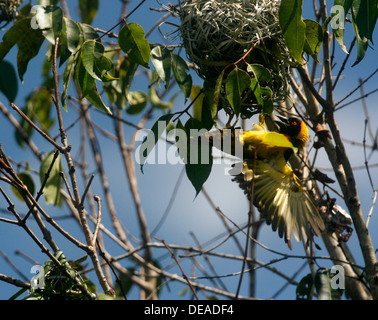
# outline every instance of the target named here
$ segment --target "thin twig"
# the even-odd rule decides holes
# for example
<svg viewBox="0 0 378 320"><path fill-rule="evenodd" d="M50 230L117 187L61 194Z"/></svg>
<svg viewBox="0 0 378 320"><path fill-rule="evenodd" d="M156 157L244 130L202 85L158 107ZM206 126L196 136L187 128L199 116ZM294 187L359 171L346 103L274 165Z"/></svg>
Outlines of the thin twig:
<svg viewBox="0 0 378 320"><path fill-rule="evenodd" d="M96 39L95 40L95 41L99 41L100 39L106 35L107 35L113 30L117 27L124 22L126 23L127 18L137 10L146 0L142 0L128 15L124 17L115 25L108 30L103 34Z"/></svg>
<svg viewBox="0 0 378 320"><path fill-rule="evenodd" d="M28 280L28 276L27 278L24 273L22 273L18 267L14 264L4 252L0 249L0 256L4 257L3 258L14 271L18 274L26 281Z"/></svg>
<svg viewBox="0 0 378 320"><path fill-rule="evenodd" d="M20 116L24 119L41 135L57 149L61 152L64 152L64 148L61 146L55 141L47 134L44 132L32 121L13 103L11 103L12 108L17 112L18 112Z"/></svg>
<svg viewBox="0 0 378 320"><path fill-rule="evenodd" d="M375 206L378 193L378 191L376 188L374 191L374 194L371 207L368 214L366 222L366 227L367 229L370 221L371 215L372 217L373 210Z"/></svg>
<svg viewBox="0 0 378 320"><path fill-rule="evenodd" d="M178 191L183 178L184 177L185 169L183 168L180 173L178 177L174 187L173 186L173 191L171 196L169 200L166 208L158 223L157 224L151 232L151 236L152 236L157 233L157 232L163 224L168 216L169 213L173 205L175 199L179 192Z"/></svg>
<svg viewBox="0 0 378 320"><path fill-rule="evenodd" d="M170 253L172 257L173 258L180 269L183 277L187 282L190 288L197 300L199 300L199 298L187 275L186 275L179 262L175 255L168 245L167 245L165 241L156 237L154 237L156 240L162 242L167 249Z"/></svg>
<svg viewBox="0 0 378 320"><path fill-rule="evenodd" d="M81 198L80 204L83 205L84 205L85 198L89 190L91 184L93 180L95 175L93 174L92 173L91 177L90 177L83 194Z"/></svg>
<svg viewBox="0 0 378 320"><path fill-rule="evenodd" d="M213 273L215 276L219 276L211 261L208 256L205 253L204 258L210 269ZM190 234L200 250L203 248L197 238L193 232L190 232ZM228 290L225 284L220 279L219 284L223 290L228 291ZM204 269L203 272L210 280L212 279ZM218 286L216 282L213 283Z"/></svg>
<svg viewBox="0 0 378 320"><path fill-rule="evenodd" d="M203 92L203 88L201 88L201 89L196 96L189 104L184 110L173 113L173 115L179 114L178 115L174 120L173 118L172 122L174 122L178 120L184 113L188 114L189 117L192 117L192 115L188 112L190 108L196 101Z"/></svg>
<svg viewBox="0 0 378 320"><path fill-rule="evenodd" d="M349 54L347 54L338 73L333 85L333 88L334 90L345 68L345 66L348 60L351 55L350 54L354 46L356 42L356 37L355 37L352 42L351 44L348 52Z"/></svg>
<svg viewBox="0 0 378 320"><path fill-rule="evenodd" d="M109 267L114 275L118 284L122 294L125 300L128 300L126 295L124 291L122 282L115 271L115 270L111 262L108 258L106 254L103 249L102 249L98 240L98 238L96 241L98 249L99 249L99 255L103 258L105 262Z"/></svg>
<svg viewBox="0 0 378 320"><path fill-rule="evenodd" d="M370 95L374 93L378 92L378 88L375 89L367 93L362 96L359 97L344 104L336 107L335 110L335 111L339 111L340 109L345 108L345 107L350 105L364 98L366 98Z"/></svg>
<svg viewBox="0 0 378 320"><path fill-rule="evenodd" d="M39 198L42 196L44 188L50 175L52 169L59 154L59 153L57 150L54 154L53 158L49 167L45 175L44 179L35 199L38 203ZM29 216L31 214L35 207L36 206L32 205L29 210L28 212L23 219L23 223L25 223Z"/></svg>
<svg viewBox="0 0 378 320"><path fill-rule="evenodd" d="M254 190L255 174L256 162L256 158L257 156L255 151L253 154L254 158L253 167L253 171L251 185L251 189L250 206L248 216L248 222L247 233L244 256L242 267L242 269L237 289L235 296L236 301L238 298L241 287L245 267L248 253L249 242L250 238L250 232L252 225L254 210L253 202L254 196Z"/></svg>
<svg viewBox="0 0 378 320"><path fill-rule="evenodd" d="M58 119L59 129L61 137L61 141L64 146L67 147L67 137L63 124L63 120L60 106L59 87L59 77L57 67L57 62L59 43L59 37L57 37L55 41L54 53L53 64L53 73L55 92L54 103L56 107L57 115Z"/></svg>
<svg viewBox="0 0 378 320"><path fill-rule="evenodd" d="M59 174L62 178L66 187L67 190L72 202L75 202L74 198L69 185L66 177L63 171L60 171Z"/></svg>
<svg viewBox="0 0 378 320"><path fill-rule="evenodd" d="M361 81L360 82L358 86L349 93L343 98L333 105L335 106L335 107L339 105L340 103L344 101L357 91L365 83L371 78L378 72L378 68L377 68L365 79Z"/></svg>
<svg viewBox="0 0 378 320"><path fill-rule="evenodd" d="M15 209L15 206L11 201L3 189L0 186L0 192L3 196L8 204L8 210L16 217L18 221L18 225L20 225L29 235L33 240L40 248L42 252L47 254L48 256L55 264L60 265L60 263L56 258L43 244L31 230L26 224L22 222L22 220L20 216Z"/></svg>
<svg viewBox="0 0 378 320"><path fill-rule="evenodd" d="M29 147L35 156L40 160L42 159L42 154L34 143L34 142L29 139L29 135L26 132L22 127L19 122L12 114L7 107L5 107L3 103L0 102L0 110L5 116L13 126L22 138L23 140Z"/></svg>

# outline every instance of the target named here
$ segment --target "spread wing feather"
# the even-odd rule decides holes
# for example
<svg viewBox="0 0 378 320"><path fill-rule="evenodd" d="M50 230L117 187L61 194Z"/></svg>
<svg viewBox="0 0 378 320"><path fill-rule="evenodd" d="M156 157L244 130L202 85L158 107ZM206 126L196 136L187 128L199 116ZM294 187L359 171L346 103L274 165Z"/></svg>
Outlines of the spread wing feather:
<svg viewBox="0 0 378 320"><path fill-rule="evenodd" d="M294 238L298 241L302 240L304 233L309 239L312 234L311 229L318 237L324 228L324 223L317 209L306 191L301 184L299 180L291 169L286 163L284 167L277 166L277 158L273 161L263 160L249 160L244 160L242 172L244 176L244 180L251 182L253 177L253 168L255 164L254 185L254 204L265 217L267 224L271 224L274 231L278 230L279 236L285 239L291 249L291 240L293 232Z"/></svg>

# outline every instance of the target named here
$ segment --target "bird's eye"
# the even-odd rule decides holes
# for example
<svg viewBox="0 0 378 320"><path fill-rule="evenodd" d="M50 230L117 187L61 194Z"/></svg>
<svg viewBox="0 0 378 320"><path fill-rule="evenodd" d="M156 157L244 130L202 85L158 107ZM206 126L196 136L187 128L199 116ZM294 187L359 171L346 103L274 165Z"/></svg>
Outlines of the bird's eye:
<svg viewBox="0 0 378 320"><path fill-rule="evenodd" d="M296 121L292 121L292 125L295 126L297 125L297 122Z"/></svg>

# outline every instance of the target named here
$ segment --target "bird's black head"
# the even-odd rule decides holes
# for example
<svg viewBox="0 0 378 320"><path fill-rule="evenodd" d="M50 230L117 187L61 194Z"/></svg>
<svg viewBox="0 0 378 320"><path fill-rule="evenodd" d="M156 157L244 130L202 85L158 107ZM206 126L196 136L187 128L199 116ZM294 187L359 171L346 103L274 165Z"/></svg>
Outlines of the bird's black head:
<svg viewBox="0 0 378 320"><path fill-rule="evenodd" d="M299 119L294 117L287 118L280 116L276 116L282 121L274 121L279 127L279 132L285 135L296 148L302 149L307 141L308 137L308 130L306 125L303 121Z"/></svg>

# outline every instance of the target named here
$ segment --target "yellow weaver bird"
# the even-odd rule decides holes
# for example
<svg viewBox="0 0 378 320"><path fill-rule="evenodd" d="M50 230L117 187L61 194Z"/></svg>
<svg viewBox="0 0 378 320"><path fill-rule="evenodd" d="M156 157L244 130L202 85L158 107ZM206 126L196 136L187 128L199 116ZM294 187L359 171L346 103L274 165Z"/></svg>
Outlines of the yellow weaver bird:
<svg viewBox="0 0 378 320"><path fill-rule="evenodd" d="M287 118L280 117L281 121L276 121L280 128L278 132L270 132L266 130L264 119L261 114L259 125L254 125L254 130L240 132L238 141L242 144L243 152L243 163L242 172L245 181L254 186L253 199L254 204L266 219L267 224L271 224L274 231L278 230L279 237L283 238L292 250L292 232L297 241L301 241L306 234L306 239L311 239L313 233L320 237L321 231L325 228L323 220L306 190L287 162L292 155L303 148L308 139L308 129L304 122L296 118ZM219 136L223 141L223 132Z"/></svg>

